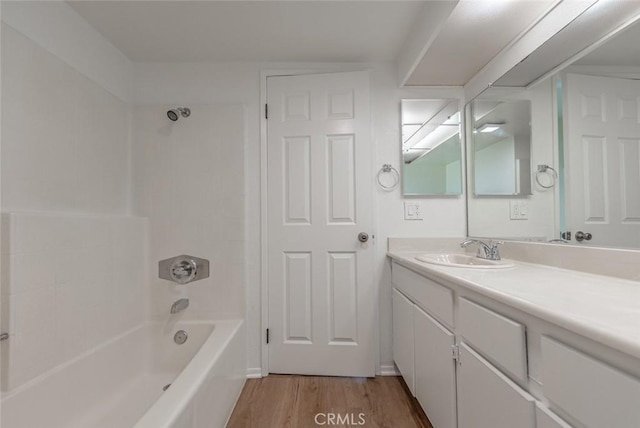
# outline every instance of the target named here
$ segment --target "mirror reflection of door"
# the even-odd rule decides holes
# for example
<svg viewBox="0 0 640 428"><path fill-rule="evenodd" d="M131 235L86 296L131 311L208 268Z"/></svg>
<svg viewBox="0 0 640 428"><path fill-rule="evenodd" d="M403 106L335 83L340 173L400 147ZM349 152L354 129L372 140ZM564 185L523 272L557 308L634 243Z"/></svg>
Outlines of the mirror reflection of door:
<svg viewBox="0 0 640 428"><path fill-rule="evenodd" d="M638 104L640 97L640 82L633 79L571 74L566 75L565 86L567 117L565 146L566 192L565 201L567 220L575 238L580 238L579 232L591 234L592 238L577 241L584 244L630 247L640 247L640 126Z"/></svg>
<svg viewBox="0 0 640 428"><path fill-rule="evenodd" d="M417 99L401 101L403 173L403 194L407 196L428 195L460 195L462 191L462 172L460 126L459 101L450 99Z"/></svg>
<svg viewBox="0 0 640 428"><path fill-rule="evenodd" d="M473 187L475 196L528 195L532 194L531 178L531 103L527 100L498 101L494 100L475 100L472 104L472 119L473 123L472 138L474 176Z"/></svg>

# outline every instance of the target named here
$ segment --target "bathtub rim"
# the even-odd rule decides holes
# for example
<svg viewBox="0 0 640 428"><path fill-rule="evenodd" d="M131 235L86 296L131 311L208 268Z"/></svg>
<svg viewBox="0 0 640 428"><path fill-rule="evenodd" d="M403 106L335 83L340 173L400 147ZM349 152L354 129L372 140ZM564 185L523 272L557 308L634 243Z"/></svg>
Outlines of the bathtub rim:
<svg viewBox="0 0 640 428"><path fill-rule="evenodd" d="M230 343L238 334L244 323L243 319L228 319L226 320L195 321L203 323L212 323L214 326L213 330L192 359L182 371L171 385L136 423L133 428L170 428L172 424L190 405L208 377L202 375L210 372Z"/></svg>

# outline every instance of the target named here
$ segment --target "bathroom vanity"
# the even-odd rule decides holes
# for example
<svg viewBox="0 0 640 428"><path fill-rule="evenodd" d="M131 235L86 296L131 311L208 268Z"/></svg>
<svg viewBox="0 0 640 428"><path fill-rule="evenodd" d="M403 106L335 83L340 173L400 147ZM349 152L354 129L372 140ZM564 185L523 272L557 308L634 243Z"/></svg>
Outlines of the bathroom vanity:
<svg viewBox="0 0 640 428"><path fill-rule="evenodd" d="M391 248L390 252L393 305L393 358L408 387L424 409L435 428L457 427L461 428L640 427L640 284L635 281L513 260L508 260L513 266L503 269L452 267L422 262L415 257L429 252Z"/></svg>

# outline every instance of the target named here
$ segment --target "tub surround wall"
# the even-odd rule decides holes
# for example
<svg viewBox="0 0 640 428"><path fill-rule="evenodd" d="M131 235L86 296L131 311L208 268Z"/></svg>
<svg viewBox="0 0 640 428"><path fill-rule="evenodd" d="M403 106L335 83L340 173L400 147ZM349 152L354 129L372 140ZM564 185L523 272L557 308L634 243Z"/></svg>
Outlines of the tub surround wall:
<svg viewBox="0 0 640 428"><path fill-rule="evenodd" d="M2 331L10 334L10 339L2 343L2 390L12 390L32 379L86 352L113 337L139 325L147 319L146 245L148 237L146 219L130 217L48 214L4 213L2 217L2 292L1 299Z"/></svg>
<svg viewBox="0 0 640 428"><path fill-rule="evenodd" d="M215 106L182 103L159 106L136 108L134 114L134 208L137 213L150 219L150 262L148 268L151 285L151 317L155 320L180 319L240 319L244 317L244 248L245 244L244 223L244 182L245 108L240 105ZM182 254L187 254L210 260L210 277L184 286L158 278L158 261ZM172 123L166 116L167 109L183 106L191 108L191 116ZM172 303L182 297L190 298L190 305L185 311L175 315L169 313Z"/></svg>
<svg viewBox="0 0 640 428"><path fill-rule="evenodd" d="M132 63L91 27L64 2L2 2L2 133L1 172L2 194L1 321L2 330L10 333L9 341L2 342L2 390L12 390L91 349L112 337L147 320L146 261L147 229L145 219L126 216L130 213L130 104L132 80Z"/></svg>
<svg viewBox="0 0 640 428"><path fill-rule="evenodd" d="M91 80L8 25L2 24L2 84L3 88L2 131L2 211L53 211L73 213L127 214L129 199L129 168L130 160L129 109L128 105Z"/></svg>

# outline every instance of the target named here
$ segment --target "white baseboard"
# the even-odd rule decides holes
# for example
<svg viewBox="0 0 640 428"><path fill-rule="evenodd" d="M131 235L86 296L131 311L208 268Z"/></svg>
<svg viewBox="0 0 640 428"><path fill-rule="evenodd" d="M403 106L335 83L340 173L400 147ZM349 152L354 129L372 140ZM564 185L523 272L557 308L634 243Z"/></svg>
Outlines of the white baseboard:
<svg viewBox="0 0 640 428"><path fill-rule="evenodd" d="M390 364L392 365L381 365L380 368L380 375L383 376L399 376L400 374L396 369L394 364Z"/></svg>
<svg viewBox="0 0 640 428"><path fill-rule="evenodd" d="M398 376L401 374L396 370L395 365L391 364L392 365L382 365L380 368L380 376ZM247 379L251 379L262 378L262 372L261 368L247 368Z"/></svg>
<svg viewBox="0 0 640 428"><path fill-rule="evenodd" d="M250 379L261 378L262 376L262 372L261 368L248 368L247 371L247 378Z"/></svg>

